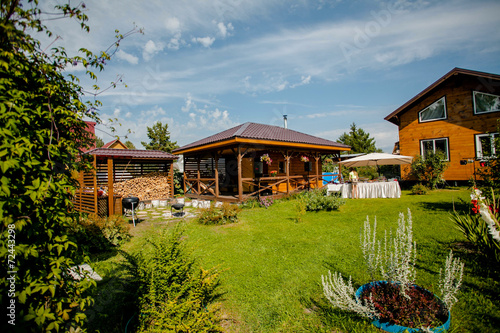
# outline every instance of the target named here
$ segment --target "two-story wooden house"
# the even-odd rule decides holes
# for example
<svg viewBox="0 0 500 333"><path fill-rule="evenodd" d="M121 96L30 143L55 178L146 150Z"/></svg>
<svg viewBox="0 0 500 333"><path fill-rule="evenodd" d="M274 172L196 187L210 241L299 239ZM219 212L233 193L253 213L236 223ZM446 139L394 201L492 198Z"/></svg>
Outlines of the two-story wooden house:
<svg viewBox="0 0 500 333"><path fill-rule="evenodd" d="M500 75L468 70L459 68L455 68L449 72L389 115L384 118L399 127L399 146L400 154L414 156L418 155L425 156L426 152L430 150L435 151L440 150L444 152L450 165L444 174L445 181L465 181L475 176L476 169L484 166L490 157L500 152L496 152L493 143L493 139L498 136L498 122L500 118ZM401 173L402 179L409 179L409 166L402 167Z"/></svg>

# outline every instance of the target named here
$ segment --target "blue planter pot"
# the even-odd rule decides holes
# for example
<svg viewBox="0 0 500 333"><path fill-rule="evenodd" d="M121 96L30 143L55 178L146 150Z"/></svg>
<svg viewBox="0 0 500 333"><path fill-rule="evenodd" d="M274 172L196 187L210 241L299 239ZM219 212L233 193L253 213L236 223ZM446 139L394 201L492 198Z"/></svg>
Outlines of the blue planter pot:
<svg viewBox="0 0 500 333"><path fill-rule="evenodd" d="M379 328L387 332L396 333L401 333L406 332L413 333L420 332L420 329L416 328L411 328L403 326L387 323L389 322L382 322L376 319L371 322L375 327ZM362 294L365 290L370 288L378 284L387 284L387 281L374 281L361 286L356 292L356 297L360 299ZM435 328L431 328L431 331L437 333L444 332L450 328L451 320L451 314L448 310L448 318L446 322L442 325Z"/></svg>

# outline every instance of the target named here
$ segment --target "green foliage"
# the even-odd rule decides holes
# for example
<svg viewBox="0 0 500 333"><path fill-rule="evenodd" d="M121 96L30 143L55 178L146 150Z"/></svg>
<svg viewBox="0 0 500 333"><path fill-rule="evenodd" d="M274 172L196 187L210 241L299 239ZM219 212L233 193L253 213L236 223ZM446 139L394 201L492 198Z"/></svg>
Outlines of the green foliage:
<svg viewBox="0 0 500 333"><path fill-rule="evenodd" d="M82 117L89 114L89 106L80 101L81 87L63 75L62 70L74 60L67 57L63 49L55 47L52 54L46 54L40 48L40 43L28 34L33 31L45 32L50 38L51 33L43 26L36 0L22 5L15 1L7 1L0 4L0 124L0 167L1 171L0 202L1 239L0 244L0 261L3 268L15 271L15 296L10 296L8 282L4 278L0 283L0 299L2 304L6 304L12 300L16 301L15 325L5 329L8 320L2 320L2 331L54 331L80 327L85 319L84 312L93 301L83 293L96 283L88 279L74 281L67 273L77 255L77 244L71 241L67 234L71 224L76 217L72 210L72 196L77 184L71 173L89 166L84 159L79 158L80 149L91 146L92 140ZM63 17L72 13L72 17L80 22L84 30L86 18L81 7L72 8L66 5L56 7ZM88 69L98 66L90 52L83 57L88 64ZM9 239L14 241L8 249L7 244ZM14 231L9 236L8 230Z"/></svg>
<svg viewBox="0 0 500 333"><path fill-rule="evenodd" d="M104 142L100 137L95 137L95 144L96 148L100 148L104 146L105 143Z"/></svg>
<svg viewBox="0 0 500 333"><path fill-rule="evenodd" d="M224 203L219 207L212 206L209 208L202 209L197 220L199 224L212 225L221 225L225 224L234 223L238 221L238 214L242 209L236 205L233 205L229 203Z"/></svg>
<svg viewBox="0 0 500 333"><path fill-rule="evenodd" d="M426 195L429 189L424 185L420 183L418 183L413 186L411 190L411 193L415 195Z"/></svg>
<svg viewBox="0 0 500 333"><path fill-rule="evenodd" d="M445 159L445 154L440 151L435 152L429 151L424 158L422 156L418 155L414 158L411 167L411 174L416 177L420 181L426 183L429 188L433 189L437 187L437 185L444 182L443 175L449 164Z"/></svg>
<svg viewBox="0 0 500 333"><path fill-rule="evenodd" d="M85 117L100 123L95 110L101 105L98 101L85 103L80 100L83 90L77 77L65 72L65 68L79 63L83 65L91 79L97 79L92 70L103 70L105 61L111 58L106 52L96 55L85 49L81 49L81 55L69 57L63 47L51 48L48 54L42 49L40 42L31 35L43 33L50 39L54 38L43 22L47 21L46 15L38 6L38 1L1 1L0 10L0 134L0 220L2 225L0 243L0 265L15 272L15 295L11 296L7 280L0 281L0 300L3 305L15 299L15 326L8 325L6 320L1 321L2 331L13 331L27 332L80 330L86 318L84 312L93 301L85 292L96 283L86 278L76 281L67 274L69 268L80 263L75 261L80 258L77 246L68 235L77 216L73 209L72 200L78 183L73 176L74 172L90 168L91 164L79 153L93 144L95 140L87 130L87 124L81 119ZM50 19L70 18L77 21L85 32L89 30L84 12L85 5L81 2L75 8L69 4L55 5L55 11L50 14Z"/></svg>
<svg viewBox="0 0 500 333"><path fill-rule="evenodd" d="M260 204L258 198L254 197L250 197L250 198L241 203L240 208L245 209L250 209L255 208L260 206Z"/></svg>
<svg viewBox="0 0 500 333"><path fill-rule="evenodd" d="M496 194L500 194L500 136L497 136L494 140L494 145L496 154L495 155L484 160L483 163L486 165L477 169L475 173L479 176L478 178L477 185L488 198L490 198L490 188L492 188ZM500 119L497 119L497 132L500 133Z"/></svg>
<svg viewBox="0 0 500 333"><path fill-rule="evenodd" d="M295 218L296 222L301 222L303 221L303 217L306 213L307 204L305 199L301 198L297 200L296 199L296 203L295 207L296 211L296 216Z"/></svg>
<svg viewBox="0 0 500 333"><path fill-rule="evenodd" d="M369 133L365 132L362 128L357 128L355 123L352 123L350 129L350 133L344 133L336 140L339 142L351 146L351 153L366 153L381 152L381 150L375 147L375 139L371 137Z"/></svg>
<svg viewBox="0 0 500 333"><path fill-rule="evenodd" d="M500 243L494 240L490 232L487 224L481 217L479 213L460 213L455 210L452 211L450 219L454 222L457 229L461 231L468 241L472 243L477 249L487 257L500 262Z"/></svg>
<svg viewBox="0 0 500 333"><path fill-rule="evenodd" d="M147 134L150 141L149 143L145 142L140 142L146 149L157 150L161 150L167 152L171 152L178 147L177 142L170 141L170 133L168 130L168 124L163 125L162 122L158 121L151 127L147 127Z"/></svg>
<svg viewBox="0 0 500 333"><path fill-rule="evenodd" d="M309 211L314 211L327 210L325 211L337 210L341 205L345 204L345 200L336 195L326 196L326 189L314 189L314 190L303 192L303 197L300 199L305 202L306 210Z"/></svg>
<svg viewBox="0 0 500 333"><path fill-rule="evenodd" d="M124 145L129 149L136 149L135 145L130 141L128 140L126 141L125 141Z"/></svg>
<svg viewBox="0 0 500 333"><path fill-rule="evenodd" d="M220 272L215 269L205 270L201 268L197 268L191 252L187 249L183 240L183 229L178 226L171 230L164 229L155 237L149 239L152 249L141 252L137 259L133 262L136 268L134 273L138 278L139 305L140 309L138 332L222 332L221 322L218 300L222 295L219 291L220 287Z"/></svg>
<svg viewBox="0 0 500 333"><path fill-rule="evenodd" d="M183 185L184 181L183 178L184 176L182 171L181 173L178 169L174 169L174 195L183 195L184 193Z"/></svg>
<svg viewBox="0 0 500 333"><path fill-rule="evenodd" d="M72 235L75 241L84 252L89 253L96 253L106 251L118 246L128 241L131 237L129 231L129 227L128 220L121 215L113 215L109 217L94 217L90 216L86 217L82 216L74 222L73 226Z"/></svg>

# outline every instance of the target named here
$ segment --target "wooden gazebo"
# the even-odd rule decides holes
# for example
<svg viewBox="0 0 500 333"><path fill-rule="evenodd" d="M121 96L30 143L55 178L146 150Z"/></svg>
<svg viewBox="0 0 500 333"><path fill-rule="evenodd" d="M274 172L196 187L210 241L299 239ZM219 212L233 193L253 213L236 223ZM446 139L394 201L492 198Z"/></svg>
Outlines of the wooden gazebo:
<svg viewBox="0 0 500 333"><path fill-rule="evenodd" d="M322 181L321 163L323 157L333 155L339 158L341 151L349 151L350 147L339 143L281 127L254 123L246 123L176 149L172 153L184 155L184 190L187 197L201 199L225 201L236 201L240 202L254 196L267 195L278 197L309 188L321 187Z"/></svg>
<svg viewBox="0 0 500 333"><path fill-rule="evenodd" d="M138 177L154 172L163 172L168 173L168 181L171 191L169 196L173 197L173 162L178 158L170 153L156 150L140 150L126 149L96 148L84 153L93 156L94 171L90 173L80 172L78 176L80 186L75 195L74 200L74 205L75 209L81 212L102 216L122 213L121 202L121 197L114 194L113 187L114 183L123 181ZM98 192L101 187L107 188L107 196L103 197L99 197Z"/></svg>

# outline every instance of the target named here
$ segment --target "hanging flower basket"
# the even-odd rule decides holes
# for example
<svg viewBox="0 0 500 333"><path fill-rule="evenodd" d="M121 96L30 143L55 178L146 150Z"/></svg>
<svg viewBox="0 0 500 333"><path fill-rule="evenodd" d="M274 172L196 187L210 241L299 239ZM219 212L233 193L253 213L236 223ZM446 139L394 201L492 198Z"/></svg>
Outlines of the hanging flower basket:
<svg viewBox="0 0 500 333"><path fill-rule="evenodd" d="M269 154L264 154L260 157L260 161L263 162L264 162L268 165L271 165L272 164L272 160L269 156Z"/></svg>
<svg viewBox="0 0 500 333"><path fill-rule="evenodd" d="M301 161L307 163L305 162L309 162L309 158L308 157L303 155L303 156L300 157L300 159Z"/></svg>
<svg viewBox="0 0 500 333"><path fill-rule="evenodd" d="M451 315L446 306L439 298L429 291L416 285L409 286L406 292L410 299L401 294L401 289L399 284L386 281L374 281L361 286L356 293L356 298L363 302L371 300L381 317L372 321L374 326L388 332L421 332L421 328L428 328L432 332L443 332L449 329L451 321Z"/></svg>

